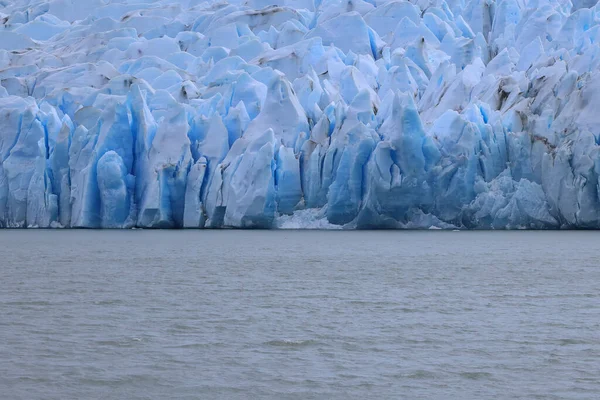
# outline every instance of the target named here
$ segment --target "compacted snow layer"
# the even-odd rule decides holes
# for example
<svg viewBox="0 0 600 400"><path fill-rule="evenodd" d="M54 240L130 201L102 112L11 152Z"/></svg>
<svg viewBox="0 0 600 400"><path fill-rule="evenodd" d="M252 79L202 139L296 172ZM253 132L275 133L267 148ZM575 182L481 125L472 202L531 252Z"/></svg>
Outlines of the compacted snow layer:
<svg viewBox="0 0 600 400"><path fill-rule="evenodd" d="M533 0L277 0L255 0L224 2L193 0L0 0L0 227L160 228L164 227L333 228L600 228L600 23L600 8L595 1Z"/></svg>

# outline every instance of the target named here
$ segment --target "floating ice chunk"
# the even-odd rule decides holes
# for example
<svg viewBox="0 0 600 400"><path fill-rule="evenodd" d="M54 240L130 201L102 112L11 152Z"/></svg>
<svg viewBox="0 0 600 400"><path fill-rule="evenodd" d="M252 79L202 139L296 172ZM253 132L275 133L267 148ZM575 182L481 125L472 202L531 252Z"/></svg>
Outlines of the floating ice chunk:
<svg viewBox="0 0 600 400"><path fill-rule="evenodd" d="M304 229L327 230L338 230L343 228L342 226L333 224L329 222L325 215L326 209L306 209L296 211L291 215L282 215L276 218L275 227L279 229Z"/></svg>

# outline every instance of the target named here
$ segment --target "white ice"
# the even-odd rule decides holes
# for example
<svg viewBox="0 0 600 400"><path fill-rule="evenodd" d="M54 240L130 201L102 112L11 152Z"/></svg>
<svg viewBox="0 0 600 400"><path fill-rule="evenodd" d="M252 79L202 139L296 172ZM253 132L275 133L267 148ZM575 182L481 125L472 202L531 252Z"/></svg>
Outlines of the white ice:
<svg viewBox="0 0 600 400"><path fill-rule="evenodd" d="M600 7L595 0L270 0L231 1L171 0L0 0L0 227L175 228L233 227L248 228L600 228Z"/></svg>

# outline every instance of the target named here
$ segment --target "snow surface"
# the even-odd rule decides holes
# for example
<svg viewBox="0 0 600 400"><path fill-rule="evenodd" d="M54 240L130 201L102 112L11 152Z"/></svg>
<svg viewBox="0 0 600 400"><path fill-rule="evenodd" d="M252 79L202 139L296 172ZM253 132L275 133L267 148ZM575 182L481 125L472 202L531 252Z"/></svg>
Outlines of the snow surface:
<svg viewBox="0 0 600 400"><path fill-rule="evenodd" d="M169 227L326 228L600 228L600 5L588 0L287 0L208 1L192 0L0 0L0 227L165 228Z"/></svg>

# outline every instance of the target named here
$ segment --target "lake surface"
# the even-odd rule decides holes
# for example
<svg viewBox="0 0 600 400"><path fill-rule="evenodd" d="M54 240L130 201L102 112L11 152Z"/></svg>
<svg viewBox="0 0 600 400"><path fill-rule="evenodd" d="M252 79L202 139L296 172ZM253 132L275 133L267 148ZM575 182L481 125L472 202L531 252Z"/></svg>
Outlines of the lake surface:
<svg viewBox="0 0 600 400"><path fill-rule="evenodd" d="M0 399L438 399L597 399L600 394L600 232L487 232L393 231L371 232L316 231L0 231Z"/></svg>

